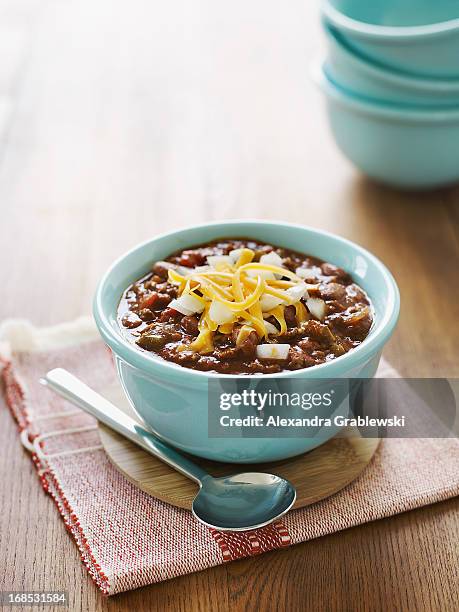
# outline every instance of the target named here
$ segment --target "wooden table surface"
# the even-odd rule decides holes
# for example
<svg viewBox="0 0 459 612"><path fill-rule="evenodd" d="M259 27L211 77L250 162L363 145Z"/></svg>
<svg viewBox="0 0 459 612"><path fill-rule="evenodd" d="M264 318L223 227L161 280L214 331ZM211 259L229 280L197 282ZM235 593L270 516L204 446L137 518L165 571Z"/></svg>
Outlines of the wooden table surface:
<svg viewBox="0 0 459 612"><path fill-rule="evenodd" d="M400 324L385 354L403 375L413 376L458 376L459 316L459 190L453 188L428 194L402 193L378 186L360 176L337 151L328 132L321 99L307 76L310 62L322 45L316 3L272 0L224 3L213 0L132 0L0 0L0 318L23 316L40 325L50 325L89 312L94 286L107 265L123 251L156 233L194 222L235 217L277 218L335 231L369 248L389 265L399 284L403 301ZM50 498L43 493L27 455L19 446L10 414L0 411L1 483L1 589L68 589L73 610L346 610L458 610L459 504L452 500L252 559L229 564L108 599L102 597L89 578Z"/></svg>

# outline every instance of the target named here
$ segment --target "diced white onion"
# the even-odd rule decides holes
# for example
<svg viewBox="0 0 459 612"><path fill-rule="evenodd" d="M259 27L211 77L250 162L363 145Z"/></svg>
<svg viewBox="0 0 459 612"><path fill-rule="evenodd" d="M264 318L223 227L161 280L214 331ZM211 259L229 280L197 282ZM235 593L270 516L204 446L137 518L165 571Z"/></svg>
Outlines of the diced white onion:
<svg viewBox="0 0 459 612"><path fill-rule="evenodd" d="M185 294L178 298L171 301L168 306L169 307L185 315L189 315L195 313L199 313L204 310L204 306L200 300L193 296L188 294Z"/></svg>
<svg viewBox="0 0 459 612"><path fill-rule="evenodd" d="M196 266L192 271L192 272L197 273L204 273L208 272L211 268L211 266L209 265L204 265L200 266Z"/></svg>
<svg viewBox="0 0 459 612"><path fill-rule="evenodd" d="M167 269L168 270L172 270L176 272L182 276L186 276L188 274L193 271L191 268L184 266L165 261L158 261L157 264ZM173 284L178 284L177 282L173 281L172 280Z"/></svg>
<svg viewBox="0 0 459 612"><path fill-rule="evenodd" d="M313 268L310 268L300 267L295 270L296 275L303 279L310 278L314 278L317 276L316 275Z"/></svg>
<svg viewBox="0 0 459 612"><path fill-rule="evenodd" d="M283 259L274 251L271 252L266 254L265 254L260 257L260 263L264 264L277 266L279 267L283 267Z"/></svg>
<svg viewBox="0 0 459 612"><path fill-rule="evenodd" d="M232 322L234 319L234 313L228 307L214 299L211 304L209 311L209 315L210 319L219 325Z"/></svg>
<svg viewBox="0 0 459 612"><path fill-rule="evenodd" d="M184 307L182 301L181 303L180 298L172 300L169 304L168 307L173 309L185 315L189 315L192 314L192 311Z"/></svg>
<svg viewBox="0 0 459 612"><path fill-rule="evenodd" d="M308 297L307 287L306 283L302 282L298 284L288 288L286 292L292 300L293 302L297 302L304 297Z"/></svg>
<svg viewBox="0 0 459 612"><path fill-rule="evenodd" d="M230 251L229 256L232 260L233 263L236 263L238 260L241 254L242 254L243 248L238 248L240 249L237 249Z"/></svg>
<svg viewBox="0 0 459 612"><path fill-rule="evenodd" d="M164 268L167 269L172 269L176 270L179 266L178 265L171 262L166 261L162 260L160 260L155 263L155 266L159 266Z"/></svg>
<svg viewBox="0 0 459 612"><path fill-rule="evenodd" d="M264 279L265 280L274 280L275 276L271 271L258 269L247 269L249 270L245 270L246 274L250 277L255 278L260 277Z"/></svg>
<svg viewBox="0 0 459 612"><path fill-rule="evenodd" d="M261 344L257 346L256 351L257 357L260 359L267 359L286 360L290 349L290 344Z"/></svg>
<svg viewBox="0 0 459 612"><path fill-rule="evenodd" d="M190 273L193 272L193 269L186 266L184 266L178 265L176 269L176 270L180 275L185 276Z"/></svg>
<svg viewBox="0 0 459 612"><path fill-rule="evenodd" d="M279 334L279 329L274 325L268 321L264 321L265 327L268 334L269 335L275 335Z"/></svg>
<svg viewBox="0 0 459 612"><path fill-rule="evenodd" d="M272 265L280 267L283 267L283 260L274 250L272 252L262 255L260 259L260 263L268 265ZM283 275L275 273L274 276L277 279L281 279Z"/></svg>
<svg viewBox="0 0 459 612"><path fill-rule="evenodd" d="M222 264L226 264L233 265L233 259L228 255L213 255L207 257L207 261L209 265L215 268L217 265Z"/></svg>
<svg viewBox="0 0 459 612"><path fill-rule="evenodd" d="M306 300L306 304L311 314L318 319L322 321L325 316L326 310L326 305L323 299L317 298L310 298Z"/></svg>
<svg viewBox="0 0 459 612"><path fill-rule="evenodd" d="M264 293L260 299L260 305L263 312L267 312L271 310L277 306L283 303L283 300L274 296Z"/></svg>

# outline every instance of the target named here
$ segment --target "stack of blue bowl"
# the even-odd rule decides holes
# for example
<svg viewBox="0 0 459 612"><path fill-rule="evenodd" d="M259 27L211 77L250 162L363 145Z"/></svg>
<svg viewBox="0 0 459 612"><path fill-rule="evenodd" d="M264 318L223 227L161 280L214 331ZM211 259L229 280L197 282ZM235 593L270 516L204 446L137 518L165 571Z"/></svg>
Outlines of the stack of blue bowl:
<svg viewBox="0 0 459 612"><path fill-rule="evenodd" d="M326 96L328 113L333 134L342 152L367 175L390 185L406 188L430 188L459 181L459 0L325 0L322 16L328 43L328 57L315 67L315 75Z"/></svg>

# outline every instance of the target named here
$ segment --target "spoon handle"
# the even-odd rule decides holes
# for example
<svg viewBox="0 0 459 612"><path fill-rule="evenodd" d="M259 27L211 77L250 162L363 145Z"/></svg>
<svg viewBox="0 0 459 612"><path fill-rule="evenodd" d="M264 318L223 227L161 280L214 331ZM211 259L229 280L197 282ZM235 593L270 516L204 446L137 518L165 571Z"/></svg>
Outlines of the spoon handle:
<svg viewBox="0 0 459 612"><path fill-rule="evenodd" d="M174 449L161 441L106 399L69 372L62 368L57 368L48 372L44 378L40 381L58 394L130 440L176 470L200 484L203 479L208 475L203 469L186 458Z"/></svg>

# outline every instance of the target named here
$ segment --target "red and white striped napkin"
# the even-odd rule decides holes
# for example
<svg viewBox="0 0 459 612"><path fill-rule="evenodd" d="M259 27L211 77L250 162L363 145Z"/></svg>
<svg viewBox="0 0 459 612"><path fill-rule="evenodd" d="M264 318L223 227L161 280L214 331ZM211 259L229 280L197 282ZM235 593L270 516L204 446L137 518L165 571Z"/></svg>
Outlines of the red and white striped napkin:
<svg viewBox="0 0 459 612"><path fill-rule="evenodd" d="M84 319L73 323L39 331L25 322L10 322L0 327L1 358L4 398L17 422L22 442L31 454L43 489L53 498L91 576L104 593L110 595L200 570L225 562L293 544L459 495L459 441L455 439L384 439L372 462L357 480L332 497L308 507L292 511L276 524L248 533L224 533L209 529L197 522L189 512L164 503L139 490L124 478L109 461L101 445L94 419L48 391L39 384L39 378L51 368L63 366L99 391L118 383L108 350L100 340L95 340L93 326ZM381 376L397 375L386 364Z"/></svg>

